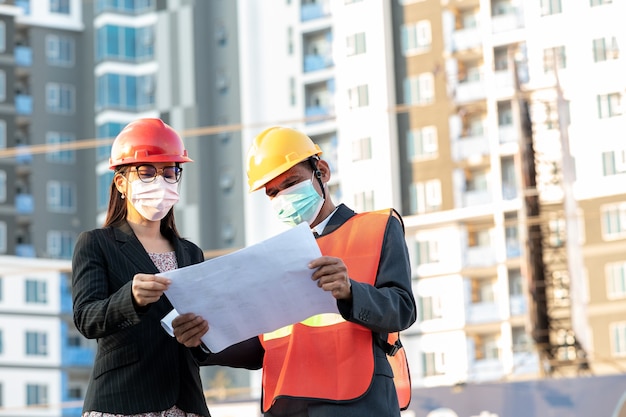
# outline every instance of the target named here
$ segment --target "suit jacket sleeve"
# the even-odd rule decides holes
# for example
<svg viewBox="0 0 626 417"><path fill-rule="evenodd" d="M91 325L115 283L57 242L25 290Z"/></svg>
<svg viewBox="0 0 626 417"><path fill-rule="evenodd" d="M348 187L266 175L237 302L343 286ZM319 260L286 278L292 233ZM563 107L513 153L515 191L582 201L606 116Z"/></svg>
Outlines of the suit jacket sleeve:
<svg viewBox="0 0 626 417"><path fill-rule="evenodd" d="M351 301L339 300L338 307L344 319L360 324L375 332L383 334L404 330L411 326L416 321L416 305L412 290L410 261L402 224L394 217L390 217L385 232L375 286L351 280L353 297Z"/></svg>
<svg viewBox="0 0 626 417"><path fill-rule="evenodd" d="M112 249L108 249L106 230L94 230L81 233L77 240L72 263L73 281L72 285L74 309L74 320L78 330L89 339L102 338L138 323L140 318L133 303L131 288L132 282L128 276L128 270L121 265L116 268L109 263Z"/></svg>

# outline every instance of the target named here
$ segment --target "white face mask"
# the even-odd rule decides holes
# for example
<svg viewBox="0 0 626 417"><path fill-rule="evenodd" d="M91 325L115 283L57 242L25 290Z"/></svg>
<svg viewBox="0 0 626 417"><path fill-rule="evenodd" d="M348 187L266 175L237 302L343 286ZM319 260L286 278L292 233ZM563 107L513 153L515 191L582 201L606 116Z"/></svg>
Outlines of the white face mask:
<svg viewBox="0 0 626 417"><path fill-rule="evenodd" d="M137 211L147 220L156 221L163 219L174 205L179 201L178 183L171 184L166 182L161 175L158 175L155 180L149 183L145 183L138 179L131 182L131 197L130 201Z"/></svg>

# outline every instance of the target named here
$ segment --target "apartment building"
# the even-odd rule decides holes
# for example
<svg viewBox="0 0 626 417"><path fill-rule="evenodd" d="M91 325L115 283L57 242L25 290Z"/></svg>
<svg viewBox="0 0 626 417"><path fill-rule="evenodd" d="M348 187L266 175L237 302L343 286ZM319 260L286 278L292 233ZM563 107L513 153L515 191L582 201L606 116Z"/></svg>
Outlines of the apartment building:
<svg viewBox="0 0 626 417"><path fill-rule="evenodd" d="M415 68L408 78L422 79L417 91L431 100L419 101L405 95L403 103L415 105L408 112L410 134L406 134L409 176L404 178L403 210L416 280L415 293L421 304L420 320L404 337L412 362L414 387L570 375L585 373L618 373L623 363L623 317L624 308L620 221L623 188L618 161L622 146L614 140L625 120L620 106L625 82L615 73L625 66L617 48L624 35L617 17L624 11L621 2L601 1L569 3L557 1L449 1L400 1L403 28L415 26L416 44L423 46L406 58L406 68ZM529 260L541 243L542 271L536 270ZM533 213L528 203L534 196L537 206ZM529 161L536 173L529 183Z"/></svg>
<svg viewBox="0 0 626 417"><path fill-rule="evenodd" d="M82 401L93 362L95 342L86 340L76 330L72 321L72 307L70 285L71 262L65 260L33 259L26 261L24 257L10 256L1 256L0 264L0 415L10 416L21 415L39 415L58 416L80 415Z"/></svg>

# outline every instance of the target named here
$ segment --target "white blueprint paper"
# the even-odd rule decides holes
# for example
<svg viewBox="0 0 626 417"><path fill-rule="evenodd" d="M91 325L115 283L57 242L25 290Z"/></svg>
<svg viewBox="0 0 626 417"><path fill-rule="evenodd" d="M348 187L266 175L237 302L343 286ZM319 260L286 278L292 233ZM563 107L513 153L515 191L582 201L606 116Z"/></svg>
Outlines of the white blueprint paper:
<svg viewBox="0 0 626 417"><path fill-rule="evenodd" d="M191 312L201 316L209 322L209 330L201 339L212 352L218 352L231 345L257 335L276 330L287 325L299 322L319 313L338 313L336 301L329 292L323 291L311 277L313 272L306 264L322 255L307 223L302 224L264 241L238 251L194 265L158 274L169 278L173 281L165 293L177 312L181 314ZM171 333L170 324L177 313L173 312L162 320L163 327Z"/></svg>

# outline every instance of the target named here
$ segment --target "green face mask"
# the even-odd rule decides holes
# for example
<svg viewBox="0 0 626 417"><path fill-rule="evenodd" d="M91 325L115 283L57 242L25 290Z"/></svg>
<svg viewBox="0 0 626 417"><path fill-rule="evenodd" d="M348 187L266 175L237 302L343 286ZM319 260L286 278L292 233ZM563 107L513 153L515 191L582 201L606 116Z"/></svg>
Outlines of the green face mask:
<svg viewBox="0 0 626 417"><path fill-rule="evenodd" d="M281 221L291 226L295 226L303 222L312 223L316 218L321 210L324 200L315 189L311 180L307 180L296 184L279 192L272 200L272 205L278 216Z"/></svg>

